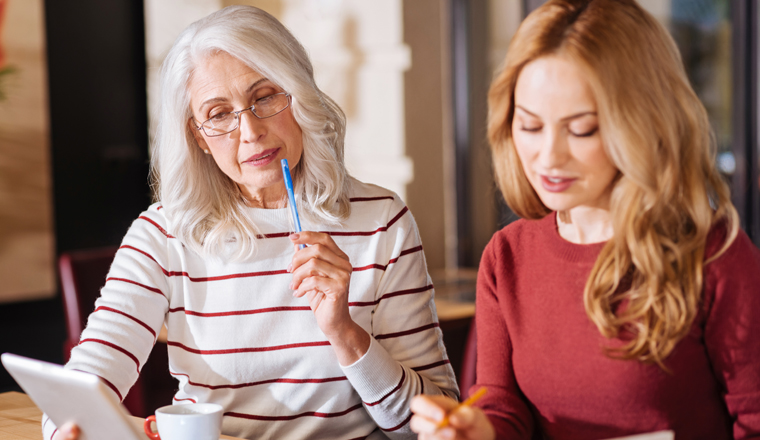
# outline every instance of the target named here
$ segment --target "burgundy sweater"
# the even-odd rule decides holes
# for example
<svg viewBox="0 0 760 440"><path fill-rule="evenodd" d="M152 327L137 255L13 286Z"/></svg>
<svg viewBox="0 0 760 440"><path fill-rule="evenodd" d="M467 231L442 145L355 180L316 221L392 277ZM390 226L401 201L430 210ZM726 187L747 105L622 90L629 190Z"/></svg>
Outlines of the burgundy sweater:
<svg viewBox="0 0 760 440"><path fill-rule="evenodd" d="M478 347L477 387L486 386L489 391L478 403L495 426L498 439L602 439L667 429L675 430L677 440L698 439L760 438L760 253L742 230L728 250L704 268L704 292L701 310L688 334L664 361L671 373L664 372L659 366L608 358L601 348L620 342L605 339L587 316L582 300L585 283L604 243L580 245L565 241L558 233L555 213L540 220L515 222L495 234L483 254L479 272L476 310ZM722 245L725 233L715 227L708 238L707 256L714 254Z"/></svg>

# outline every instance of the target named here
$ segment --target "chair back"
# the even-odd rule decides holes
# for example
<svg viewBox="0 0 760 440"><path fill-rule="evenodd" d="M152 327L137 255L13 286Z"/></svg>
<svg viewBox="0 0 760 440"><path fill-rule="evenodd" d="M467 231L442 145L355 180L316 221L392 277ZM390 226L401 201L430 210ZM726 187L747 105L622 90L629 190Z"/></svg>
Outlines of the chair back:
<svg viewBox="0 0 760 440"><path fill-rule="evenodd" d="M71 349L77 345L88 318L95 308L94 304L99 296L118 248L115 246L67 252L61 254L58 261L67 330L67 338L64 344L64 359L69 360ZM162 343L155 346L141 370L140 375L122 402L132 415L140 417L151 415L159 407L170 404L178 383L169 375L167 346Z"/></svg>
<svg viewBox="0 0 760 440"><path fill-rule="evenodd" d="M59 273L61 282L67 334L64 357L67 361L70 349L78 344L82 331L85 327L88 316L94 311L94 304L100 293L101 288L105 285L106 277L118 248L117 246L72 251L62 253L58 259Z"/></svg>

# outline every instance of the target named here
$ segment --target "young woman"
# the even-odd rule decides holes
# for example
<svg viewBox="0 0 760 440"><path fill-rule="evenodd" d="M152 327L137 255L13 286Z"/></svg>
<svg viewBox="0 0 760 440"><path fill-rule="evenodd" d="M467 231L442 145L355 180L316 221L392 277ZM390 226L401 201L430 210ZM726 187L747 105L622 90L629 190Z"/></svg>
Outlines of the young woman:
<svg viewBox="0 0 760 440"><path fill-rule="evenodd" d="M498 184L508 204L522 219L497 232L484 252L479 273L476 317L478 338L477 386L489 390L474 408L455 409L456 401L439 396L414 398L412 428L424 439L600 439L661 430L674 430L677 439L743 439L760 437L760 253L741 230L725 184L714 166L714 145L705 110L689 85L676 47L668 32L632 0L552 0L531 14L520 27L510 46L504 68L495 80L489 94L489 134ZM450 426L439 430L437 426L450 411Z"/></svg>

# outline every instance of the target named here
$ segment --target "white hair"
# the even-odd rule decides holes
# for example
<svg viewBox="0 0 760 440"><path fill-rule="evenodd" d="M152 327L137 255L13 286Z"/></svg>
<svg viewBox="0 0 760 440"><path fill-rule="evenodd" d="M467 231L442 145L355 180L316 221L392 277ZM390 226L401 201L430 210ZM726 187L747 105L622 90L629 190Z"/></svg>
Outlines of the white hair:
<svg viewBox="0 0 760 440"><path fill-rule="evenodd" d="M162 203L172 232L182 243L202 255L222 257L227 242L234 239L237 250L229 256L235 259L246 258L254 253L258 229L245 212L245 201L236 183L222 172L211 157L201 151L188 124L191 117L189 83L196 66L215 53L224 52L238 59L292 95L291 111L303 134L303 152L300 161L292 170L301 215L310 220L336 224L350 213L348 190L350 180L344 164L345 115L336 103L316 86L310 61L304 48L281 23L265 11L249 6L229 6L192 24L180 34L163 63L160 72L160 105L159 120L151 158L151 174L154 198Z"/></svg>

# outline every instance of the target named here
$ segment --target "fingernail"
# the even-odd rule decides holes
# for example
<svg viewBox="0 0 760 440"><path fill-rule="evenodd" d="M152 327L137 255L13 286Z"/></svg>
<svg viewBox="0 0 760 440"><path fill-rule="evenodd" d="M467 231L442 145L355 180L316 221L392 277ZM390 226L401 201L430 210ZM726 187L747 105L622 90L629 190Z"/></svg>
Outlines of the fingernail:
<svg viewBox="0 0 760 440"><path fill-rule="evenodd" d="M292 263L288 265L286 269L286 270L289 274L292 270Z"/></svg>
<svg viewBox="0 0 760 440"><path fill-rule="evenodd" d="M289 289L291 290L295 290L294 285L292 282L289 285Z"/></svg>
<svg viewBox="0 0 760 440"><path fill-rule="evenodd" d="M300 238L300 234L296 233L294 233L290 235L289 238L294 241L299 239Z"/></svg>

